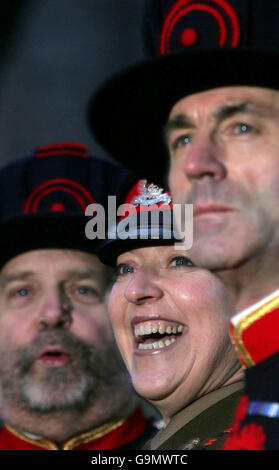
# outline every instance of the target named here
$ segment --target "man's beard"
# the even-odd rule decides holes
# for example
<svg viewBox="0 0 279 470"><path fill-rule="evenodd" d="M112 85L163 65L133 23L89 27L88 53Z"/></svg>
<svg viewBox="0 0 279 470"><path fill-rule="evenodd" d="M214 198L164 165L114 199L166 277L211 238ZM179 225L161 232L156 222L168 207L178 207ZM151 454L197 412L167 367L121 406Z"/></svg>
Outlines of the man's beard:
<svg viewBox="0 0 279 470"><path fill-rule="evenodd" d="M109 389L122 385L126 377L126 372L121 361L113 342L108 346L100 351L76 338L70 333L65 330L57 329L40 333L31 345L17 352L12 360L2 356L2 367L0 364L0 377L2 388L3 403L20 404L30 411L41 413L50 413L58 411L69 410L85 411ZM71 357L65 364L58 367L38 367L38 364L34 367L40 351L50 345L59 345Z"/></svg>

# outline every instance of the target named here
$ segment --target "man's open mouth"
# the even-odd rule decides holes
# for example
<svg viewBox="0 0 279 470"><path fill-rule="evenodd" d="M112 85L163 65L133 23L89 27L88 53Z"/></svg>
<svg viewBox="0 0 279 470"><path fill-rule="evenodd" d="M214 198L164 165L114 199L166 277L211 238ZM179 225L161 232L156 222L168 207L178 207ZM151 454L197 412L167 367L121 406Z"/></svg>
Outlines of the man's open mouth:
<svg viewBox="0 0 279 470"><path fill-rule="evenodd" d="M149 321L141 322L135 325L134 326L134 334L136 345L138 350L157 350L169 347L171 345L176 342L178 338L182 335L184 329L184 325L177 323L169 322L160 320L160 321L152 320L154 321Z"/></svg>
<svg viewBox="0 0 279 470"><path fill-rule="evenodd" d="M64 364L70 360L70 354L68 353L60 347L58 346L50 346L52 347L47 347L42 351L38 357L39 362L46 366L55 366L55 367L64 365Z"/></svg>

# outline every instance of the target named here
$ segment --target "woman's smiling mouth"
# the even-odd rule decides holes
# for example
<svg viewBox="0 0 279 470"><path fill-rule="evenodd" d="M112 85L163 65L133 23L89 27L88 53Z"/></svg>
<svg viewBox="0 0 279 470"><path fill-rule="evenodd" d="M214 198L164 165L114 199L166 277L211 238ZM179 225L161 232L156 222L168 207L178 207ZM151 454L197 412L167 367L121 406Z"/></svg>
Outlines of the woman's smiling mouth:
<svg viewBox="0 0 279 470"><path fill-rule="evenodd" d="M148 351L161 350L168 347L177 341L177 340L182 334L184 329L184 325L177 323L168 321L156 320L149 320L145 321L142 321L134 325L133 329L136 346L138 350L144 351Z"/></svg>

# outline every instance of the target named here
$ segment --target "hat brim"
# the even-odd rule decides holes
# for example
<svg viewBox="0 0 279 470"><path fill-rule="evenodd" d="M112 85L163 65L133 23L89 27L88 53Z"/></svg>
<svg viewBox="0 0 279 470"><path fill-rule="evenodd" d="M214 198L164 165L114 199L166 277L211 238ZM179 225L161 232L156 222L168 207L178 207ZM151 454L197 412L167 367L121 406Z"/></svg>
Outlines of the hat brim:
<svg viewBox="0 0 279 470"><path fill-rule="evenodd" d="M39 215L26 215L2 222L0 225L0 266L2 266L13 258L28 251L43 249L65 249L83 251L92 254L96 253L98 244L98 240L88 240L85 234L85 225L87 221L87 217L79 215L41 214Z"/></svg>
<svg viewBox="0 0 279 470"><path fill-rule="evenodd" d="M122 240L118 239L114 240L105 240L101 245L98 252L98 257L102 263L111 267L116 266L118 256L124 253L135 249L153 246L174 245L175 241L174 239L151 238L147 239L142 239L138 238L136 239L128 238L130 239Z"/></svg>
<svg viewBox="0 0 279 470"><path fill-rule="evenodd" d="M141 223L139 212L124 219L125 224L129 224L129 230L127 233L124 225L121 229L119 224L113 232L107 234L107 238L98 244L98 257L103 263L111 266L115 265L119 255L125 252L138 248L154 245L172 245L183 240L183 235L175 227L171 211L167 210L168 211L160 211L158 215L158 220L154 221L150 216L148 219L147 224ZM149 211L149 215L151 216L153 211ZM114 238L110 234L114 232Z"/></svg>
<svg viewBox="0 0 279 470"><path fill-rule="evenodd" d="M89 104L88 116L91 129L98 142L119 161L136 173L139 178L145 178L162 186L167 185L168 157L163 138L163 130L172 106L182 97L195 93L215 88L227 86L254 86L275 89L279 89L279 55L277 51L226 49L217 50L187 51L187 52L163 56L156 59L140 63L126 70L105 83L93 97Z"/></svg>

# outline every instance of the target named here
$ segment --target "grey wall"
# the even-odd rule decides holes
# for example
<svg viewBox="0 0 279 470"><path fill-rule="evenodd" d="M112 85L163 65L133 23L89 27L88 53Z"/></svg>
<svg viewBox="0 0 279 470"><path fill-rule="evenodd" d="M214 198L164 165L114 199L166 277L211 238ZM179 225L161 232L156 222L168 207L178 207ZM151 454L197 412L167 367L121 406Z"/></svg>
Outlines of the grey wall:
<svg viewBox="0 0 279 470"><path fill-rule="evenodd" d="M29 153L38 145L45 145L58 141L80 142L89 145L92 154L105 155L104 151L98 147L90 133L85 116L88 99L99 84L113 73L143 57L141 37L141 24L143 0L23 0L15 3L14 13L18 13L16 21L10 25L7 37L3 38L8 41L1 61L0 80L0 165ZM21 5L20 11L17 4Z"/></svg>

